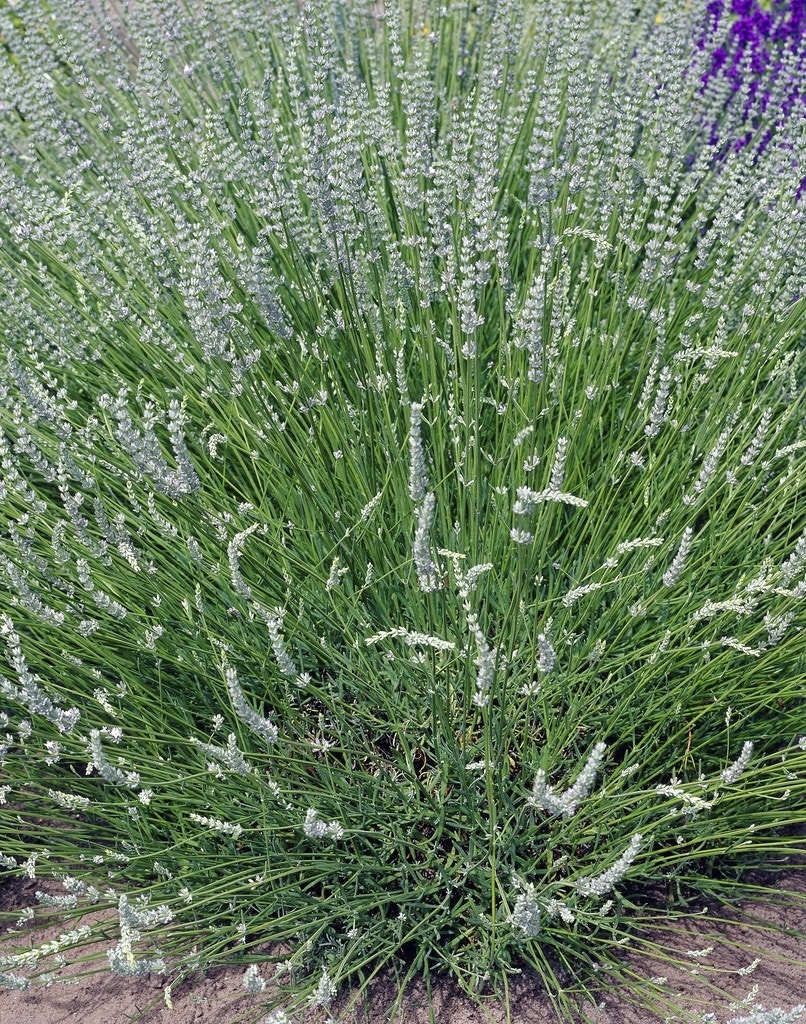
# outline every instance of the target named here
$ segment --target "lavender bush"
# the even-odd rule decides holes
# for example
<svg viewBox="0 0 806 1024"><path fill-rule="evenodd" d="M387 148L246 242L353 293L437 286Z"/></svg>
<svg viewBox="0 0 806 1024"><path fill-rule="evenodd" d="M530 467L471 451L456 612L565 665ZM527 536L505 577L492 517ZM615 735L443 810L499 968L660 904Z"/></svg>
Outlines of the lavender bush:
<svg viewBox="0 0 806 1024"><path fill-rule="evenodd" d="M806 3L802 0L709 0L698 40L698 48L709 56L700 76L704 91L713 99L720 96L723 107L719 117L707 124L711 140L723 139L723 144L739 148L748 146L762 152L772 139L775 125L779 128L777 142L785 148L789 145L786 131L779 130L789 123L797 133L806 117ZM801 178L798 188L799 197L806 191L806 169L800 164ZM726 133L726 115L729 110L733 128Z"/></svg>
<svg viewBox="0 0 806 1024"><path fill-rule="evenodd" d="M746 117L753 109L754 102L758 104L758 113L763 115L776 100L785 119L798 107L801 114L804 102L803 83L806 66L804 62L804 38L806 34L806 3L802 0L767 0L766 4L759 0L711 0L706 6L705 29L697 42L700 50L709 49L715 38L720 41L710 54L710 63L700 77L705 86L721 76L727 79L732 95L739 95L744 102L743 113Z"/></svg>
<svg viewBox="0 0 806 1024"><path fill-rule="evenodd" d="M80 923L88 908L114 910L119 921L107 964L126 977L161 971L168 987L213 964L241 962L260 1011L344 1013L383 968L395 968L401 988L418 973L445 970L469 993L508 991L510 973L531 965L568 1017L601 967L618 975L622 946L641 923L685 906L688 896L740 896L743 870L787 864L806 816L803 599L806 594L803 395L804 289L801 119L759 111L768 146L723 148L701 134L702 117L728 126L724 91L700 88L711 57L695 45L703 8L614 2L330 3L130 3L22 0L2 8L0 212L2 604L2 865L14 873L54 880L24 919L66 921L61 940L0 958L5 985L34 986L99 933ZM646 982L643 999L664 1000L662 982Z"/></svg>

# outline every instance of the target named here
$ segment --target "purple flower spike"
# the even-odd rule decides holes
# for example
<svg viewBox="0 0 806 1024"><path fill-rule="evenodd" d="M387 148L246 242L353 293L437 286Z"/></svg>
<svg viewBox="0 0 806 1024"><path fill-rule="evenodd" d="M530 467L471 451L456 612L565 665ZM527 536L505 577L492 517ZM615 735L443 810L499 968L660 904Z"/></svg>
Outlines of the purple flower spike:
<svg viewBox="0 0 806 1024"><path fill-rule="evenodd" d="M758 0L732 0L727 10L724 0L709 0L701 34L696 42L697 49L711 54L710 64L701 78L704 90L711 81L721 79L730 83L730 96L726 102L728 107L738 92L744 95L742 119L748 128L732 139L724 139L726 149L740 150L752 143L760 155L770 144L774 134L772 126L759 137L757 133L761 118L769 119L774 117L779 126L794 118L806 118L806 0L776 0L762 7ZM720 140L720 125L715 123L707 126L708 136L713 143ZM715 45L715 40L726 20L729 25L727 37L721 45ZM797 195L806 195L806 176ZM780 145L787 147L785 138Z"/></svg>

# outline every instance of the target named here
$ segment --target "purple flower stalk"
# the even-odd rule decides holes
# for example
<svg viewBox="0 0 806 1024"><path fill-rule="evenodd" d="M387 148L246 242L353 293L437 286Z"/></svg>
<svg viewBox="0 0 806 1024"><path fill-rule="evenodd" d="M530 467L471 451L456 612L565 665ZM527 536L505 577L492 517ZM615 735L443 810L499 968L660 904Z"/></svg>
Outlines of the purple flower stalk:
<svg viewBox="0 0 806 1024"><path fill-rule="evenodd" d="M765 3L753 0L708 0L705 25L697 44L700 51L710 52L710 64L702 75L703 90L719 80L729 83L730 91L726 106L739 94L743 99L742 121L748 128L730 141L737 150L751 143L762 119L782 125L793 117L806 117L806 0L775 0ZM771 125L756 142L758 153L763 152L772 138L773 130ZM711 142L719 141L719 126L715 124L711 126ZM797 194L806 192L805 176ZM730 23L726 36L723 29L726 21ZM724 40L710 50L718 37Z"/></svg>

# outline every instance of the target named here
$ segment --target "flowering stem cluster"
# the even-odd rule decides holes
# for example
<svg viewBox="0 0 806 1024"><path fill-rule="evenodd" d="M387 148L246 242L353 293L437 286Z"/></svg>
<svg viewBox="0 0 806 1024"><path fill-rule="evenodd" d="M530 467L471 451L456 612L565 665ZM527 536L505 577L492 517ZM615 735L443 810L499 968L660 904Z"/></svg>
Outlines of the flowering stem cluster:
<svg viewBox="0 0 806 1024"><path fill-rule="evenodd" d="M749 95L746 62L737 64L762 146L722 146L741 118L714 72L702 88L702 4L613 0L223 1L204 4L0 0L0 764L0 865L25 879L47 879L18 923L68 921L57 956L81 957L101 937L110 968L133 978L162 971L168 986L196 970L236 961L262 1015L339 1014L381 968L403 964L399 981L443 970L471 995L528 966L574 1020L594 963L610 978L645 895L675 884L735 896L745 869L786 861L806 814L803 666L806 661L806 440L803 416L806 291L800 114ZM48 984L46 943L34 959L0 960L0 983ZM787 35L770 95L782 97L796 60ZM710 31L727 41L727 9ZM102 924L78 931L89 907Z"/></svg>

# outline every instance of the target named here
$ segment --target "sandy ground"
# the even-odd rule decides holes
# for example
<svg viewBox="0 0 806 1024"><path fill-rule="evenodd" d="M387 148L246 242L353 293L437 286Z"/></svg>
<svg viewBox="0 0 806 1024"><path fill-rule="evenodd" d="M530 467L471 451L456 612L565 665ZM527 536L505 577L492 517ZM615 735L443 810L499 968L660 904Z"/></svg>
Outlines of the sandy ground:
<svg viewBox="0 0 806 1024"><path fill-rule="evenodd" d="M781 879L780 887L791 894L746 905L729 923L701 913L685 923L652 933L657 942L677 951L678 966L663 966L669 1003L662 1013L633 1008L625 991L604 991L588 1012L592 1024L657 1024L665 1019L690 1020L712 1011L720 1024L745 1015L754 1004L787 1009L806 1000L806 872ZM105 971L76 985L64 980L49 987L17 991L0 990L0 1024L228 1024L255 1019L256 997L243 995L243 969L222 969L171 991L172 1009L167 1007L163 997L164 980L154 976L133 983ZM412 985L397 1021L407 1024L504 1024L506 1016L502 1006L492 1001L476 1006L443 981L434 985L433 1017L429 1016L424 984ZM536 978L525 975L514 979L511 1024L557 1024L557 1015ZM344 1024L389 1024L394 988L380 980L368 1007L347 1016ZM32 904L35 884L7 878L0 885L0 908L7 910ZM632 955L630 961L638 977L657 976L658 964ZM305 1024L324 1024L326 1016L321 1010L308 1013ZM17 932L12 938L16 946L35 940ZM0 940L0 954L8 950L9 935ZM48 937L39 932L36 943Z"/></svg>

